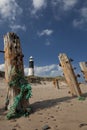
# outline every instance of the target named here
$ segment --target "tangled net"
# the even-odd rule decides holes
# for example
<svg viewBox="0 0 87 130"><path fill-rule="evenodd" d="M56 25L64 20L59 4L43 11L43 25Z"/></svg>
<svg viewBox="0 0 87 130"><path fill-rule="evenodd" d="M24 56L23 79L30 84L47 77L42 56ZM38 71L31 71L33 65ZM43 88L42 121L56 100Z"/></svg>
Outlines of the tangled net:
<svg viewBox="0 0 87 130"><path fill-rule="evenodd" d="M7 114L7 119L9 119L13 117L17 116L18 113L16 113L16 109L19 104L19 103L24 97L27 101L32 95L32 91L30 90L32 90L30 85L26 79L25 79L24 75L20 72L18 72L9 83L9 86L12 87L16 87L17 86L19 90L20 88L20 93L16 96L15 97L13 103L13 104L10 108L8 113ZM21 112L25 114L25 116L29 114L31 108L27 108L26 114L24 111Z"/></svg>

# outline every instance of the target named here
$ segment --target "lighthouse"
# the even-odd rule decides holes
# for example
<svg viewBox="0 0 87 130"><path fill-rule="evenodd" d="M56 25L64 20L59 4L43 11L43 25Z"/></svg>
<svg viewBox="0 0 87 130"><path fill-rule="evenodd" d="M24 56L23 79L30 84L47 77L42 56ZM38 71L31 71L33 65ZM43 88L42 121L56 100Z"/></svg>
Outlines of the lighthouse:
<svg viewBox="0 0 87 130"><path fill-rule="evenodd" d="M34 58L31 56L30 55L29 62L29 74L28 75L30 76L34 76Z"/></svg>

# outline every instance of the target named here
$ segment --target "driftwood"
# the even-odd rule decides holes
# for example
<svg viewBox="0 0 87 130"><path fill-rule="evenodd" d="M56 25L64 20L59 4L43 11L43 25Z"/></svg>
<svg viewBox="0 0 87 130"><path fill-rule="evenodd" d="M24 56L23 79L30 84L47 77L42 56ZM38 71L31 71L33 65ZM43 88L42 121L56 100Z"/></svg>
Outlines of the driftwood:
<svg viewBox="0 0 87 130"><path fill-rule="evenodd" d="M84 77L84 78L87 83L87 62L80 62L79 64Z"/></svg>
<svg viewBox="0 0 87 130"><path fill-rule="evenodd" d="M17 96L20 92L20 87L16 85L12 87L9 86L9 83L15 79L19 71L20 73L21 71L22 76L24 76L24 72L23 59L22 49L20 44L20 40L18 36L14 33L7 33L4 37L4 46L5 56L4 54L5 62L5 77L7 84L8 82L7 95L7 99L10 101L6 103L7 110L8 109L10 109L13 104L15 96ZM18 111L25 110L26 112L26 110L29 106L29 100L27 99L23 96L22 100L19 103L16 109Z"/></svg>
<svg viewBox="0 0 87 130"><path fill-rule="evenodd" d="M70 88L72 96L73 95L81 96L82 92L81 94L81 88L80 90L79 84L77 80L77 78L74 72L73 68L69 59L66 54L62 53L64 54L61 54L59 55L59 59L61 64L61 68L62 67L65 78Z"/></svg>

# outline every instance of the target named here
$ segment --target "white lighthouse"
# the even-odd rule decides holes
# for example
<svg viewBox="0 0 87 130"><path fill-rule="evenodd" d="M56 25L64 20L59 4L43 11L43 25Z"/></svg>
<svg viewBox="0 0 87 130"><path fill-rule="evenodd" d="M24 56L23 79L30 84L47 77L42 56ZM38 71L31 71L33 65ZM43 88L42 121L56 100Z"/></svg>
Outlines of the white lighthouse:
<svg viewBox="0 0 87 130"><path fill-rule="evenodd" d="M29 71L28 75L30 76L34 76L34 58L31 56L30 55L29 62Z"/></svg>

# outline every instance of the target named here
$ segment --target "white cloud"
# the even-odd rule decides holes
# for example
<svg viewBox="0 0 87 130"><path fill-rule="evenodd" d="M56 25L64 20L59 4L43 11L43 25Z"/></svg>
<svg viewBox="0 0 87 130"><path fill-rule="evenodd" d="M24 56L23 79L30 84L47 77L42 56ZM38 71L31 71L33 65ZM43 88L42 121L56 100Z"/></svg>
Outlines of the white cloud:
<svg viewBox="0 0 87 130"><path fill-rule="evenodd" d="M79 1L80 0L32 0L33 9L32 7L31 12L32 16L35 16L37 19L39 17L43 10L43 9L47 9L47 7L51 7L49 8L53 10L52 11L51 14L53 12L54 17L58 20L60 20L62 16L63 16L75 7L76 7L76 6ZM40 13L37 13L38 12Z"/></svg>
<svg viewBox="0 0 87 130"><path fill-rule="evenodd" d="M28 73L29 69L30 68L26 68L25 66L24 71L25 76L29 76L28 75L29 71Z"/></svg>
<svg viewBox="0 0 87 130"><path fill-rule="evenodd" d="M84 24L84 20L82 19L79 20L75 19L73 21L73 26L75 27L77 27L82 28L80 27Z"/></svg>
<svg viewBox="0 0 87 130"><path fill-rule="evenodd" d="M83 7L80 12L82 17L87 20L87 7Z"/></svg>
<svg viewBox="0 0 87 130"><path fill-rule="evenodd" d="M26 26L24 24L23 26L19 25L10 25L10 29L11 27L12 31L16 31L20 29L21 30L26 31Z"/></svg>
<svg viewBox="0 0 87 130"><path fill-rule="evenodd" d="M78 27L81 28L86 26L87 22L87 7L82 7L78 12L78 18L74 19L73 21L73 25L74 27Z"/></svg>
<svg viewBox="0 0 87 130"><path fill-rule="evenodd" d="M53 65L41 66L40 67L36 66L34 67L35 75L38 76L48 76L50 77L53 76L51 77L58 76L62 75L62 70L60 66L55 64L51 64ZM27 77L28 75L29 68L28 68L24 66L24 72ZM0 66L0 71L5 71L5 66L6 65L2 64Z"/></svg>
<svg viewBox="0 0 87 130"><path fill-rule="evenodd" d="M41 9L42 8L46 6L46 0L33 0L33 6L36 11Z"/></svg>
<svg viewBox="0 0 87 130"><path fill-rule="evenodd" d="M0 64L0 71L5 71L5 65L4 64Z"/></svg>
<svg viewBox="0 0 87 130"><path fill-rule="evenodd" d="M52 0L52 5L55 7L59 7L60 10L62 10L66 11L71 9L77 4L78 0Z"/></svg>
<svg viewBox="0 0 87 130"><path fill-rule="evenodd" d="M52 45L51 44L51 42L47 40L46 44L45 42L46 46Z"/></svg>
<svg viewBox="0 0 87 130"><path fill-rule="evenodd" d="M68 10L74 7L78 1L79 0L63 0L63 8L64 10Z"/></svg>
<svg viewBox="0 0 87 130"><path fill-rule="evenodd" d="M4 20L8 19L9 20L13 20L14 21L16 17L16 15L18 15L22 13L22 10L16 2L15 0L0 0L0 15L1 19L6 19Z"/></svg>
<svg viewBox="0 0 87 130"><path fill-rule="evenodd" d="M72 8L74 12L74 9L76 6L79 0L52 0L51 3L52 10L54 18L59 21L61 20L63 16L67 16L72 10Z"/></svg>
<svg viewBox="0 0 87 130"><path fill-rule="evenodd" d="M47 0L32 0L32 3L33 7L31 11L31 14L35 16L37 18L39 17L35 14L39 11L41 11L41 10L46 8L47 4Z"/></svg>
<svg viewBox="0 0 87 130"><path fill-rule="evenodd" d="M54 77L55 76L62 75L62 72L60 67L58 66L60 65L51 64L53 65L43 66L39 67L35 66L35 75L40 76L53 76Z"/></svg>
<svg viewBox="0 0 87 130"><path fill-rule="evenodd" d="M46 29L41 32L38 32L39 37L40 36L44 36L45 35L50 36L53 32L54 31L50 29Z"/></svg>

